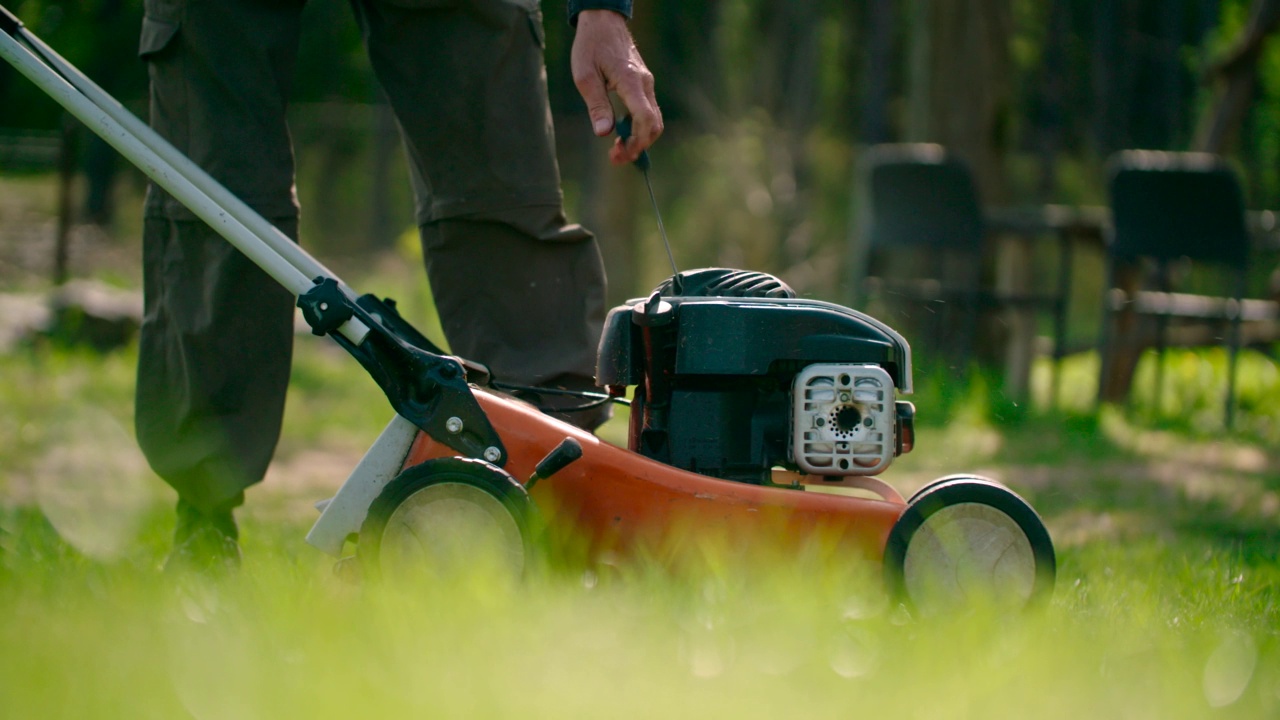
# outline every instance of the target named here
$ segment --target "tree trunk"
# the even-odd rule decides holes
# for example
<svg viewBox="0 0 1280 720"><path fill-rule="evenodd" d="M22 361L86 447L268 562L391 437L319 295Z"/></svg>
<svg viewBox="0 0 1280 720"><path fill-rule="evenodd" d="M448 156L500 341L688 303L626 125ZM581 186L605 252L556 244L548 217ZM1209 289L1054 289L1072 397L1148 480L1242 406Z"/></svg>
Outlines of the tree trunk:
<svg viewBox="0 0 1280 720"><path fill-rule="evenodd" d="M910 100L912 118L908 124L909 140L939 143L965 159L973 170L984 201L1001 202L1007 197L1004 164L1012 106L1011 61L1008 42L1013 32L1011 0L958 0L942 3L914 0Z"/></svg>
<svg viewBox="0 0 1280 720"><path fill-rule="evenodd" d="M954 0L942 3L925 0L912 0L911 13L907 139L914 142L937 142L968 163L973 173L982 204L1001 204L1008 198L1005 165L1012 111L1012 64L1009 41L1013 34L1011 0ZM1007 343L993 340L1001 333L1014 336L1010 341L1031 349L1033 322L1019 313L1000 323L990 318L980 323L982 339L966 337L964 344L975 349L976 360L985 363L1008 362ZM999 268L998 282L1015 292L1030 281L1023 248L999 249ZM1015 395L1026 385L1025 377L1010 377L1005 384ZM1027 364L1019 360L1011 366L1018 373ZM963 269L949 266L948 272L963 273Z"/></svg>
<svg viewBox="0 0 1280 720"><path fill-rule="evenodd" d="M895 3L891 0L870 0L867 12L867 30L865 36L867 48L863 79L863 98L862 140L868 144L884 143L891 140L889 116L889 106L891 98L891 82L894 60Z"/></svg>
<svg viewBox="0 0 1280 720"><path fill-rule="evenodd" d="M1039 175L1037 194L1041 201L1047 202L1052 196L1057 186L1057 161L1063 145L1066 126L1067 82L1067 46L1071 36L1070 0L1052 0L1049 12L1048 27L1046 35L1036 122L1037 147L1039 156Z"/></svg>
<svg viewBox="0 0 1280 720"><path fill-rule="evenodd" d="M61 139L58 162L58 202L57 224L52 271L52 281L55 286L65 283L69 278L69 253L70 237L73 221L73 201L74 181L78 155L78 141L81 125L69 114L64 114L60 126Z"/></svg>
<svg viewBox="0 0 1280 720"><path fill-rule="evenodd" d="M1280 0L1255 0L1250 22L1227 56L1213 66L1206 79L1219 84L1218 99L1211 114L1202 126L1194 146L1201 151L1222 154L1228 151L1252 103L1256 90L1258 78L1258 62L1264 42L1280 27Z"/></svg>

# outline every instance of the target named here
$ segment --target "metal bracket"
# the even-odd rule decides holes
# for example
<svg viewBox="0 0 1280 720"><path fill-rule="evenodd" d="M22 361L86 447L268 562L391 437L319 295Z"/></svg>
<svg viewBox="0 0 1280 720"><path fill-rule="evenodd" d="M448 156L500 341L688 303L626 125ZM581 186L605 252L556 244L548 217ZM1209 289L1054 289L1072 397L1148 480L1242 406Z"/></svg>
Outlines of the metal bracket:
<svg viewBox="0 0 1280 720"><path fill-rule="evenodd" d="M382 389L397 412L436 440L469 457L482 459L500 467L507 461L507 454L499 436L492 426L468 384L467 366L461 360L418 347L413 336L405 338L397 329L399 317L391 307L367 297L355 302L341 291L335 279L320 277L313 288L299 297L298 304L315 335L329 335L361 364ZM369 334L357 345L336 330L354 317L369 327ZM426 341L431 350L439 350Z"/></svg>
<svg viewBox="0 0 1280 720"><path fill-rule="evenodd" d="M321 336L333 333L352 318L354 314L345 295L342 291L336 279L329 277L316 277L315 286L299 296L296 304L302 310L304 318L311 328L314 335Z"/></svg>

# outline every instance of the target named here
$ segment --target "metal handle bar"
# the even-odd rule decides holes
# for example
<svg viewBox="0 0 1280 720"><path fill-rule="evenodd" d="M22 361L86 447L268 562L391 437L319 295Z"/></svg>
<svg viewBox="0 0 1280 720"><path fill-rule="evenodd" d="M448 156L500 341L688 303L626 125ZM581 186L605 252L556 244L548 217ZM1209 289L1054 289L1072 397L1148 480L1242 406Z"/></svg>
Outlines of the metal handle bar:
<svg viewBox="0 0 1280 720"><path fill-rule="evenodd" d="M0 56L155 181L294 295L299 297L313 288L318 278L333 278L347 297L354 299L356 295L327 268L195 164L93 82L22 26L17 19L0 5ZM360 345L369 329L359 318L352 318L338 331L349 340Z"/></svg>
<svg viewBox="0 0 1280 720"><path fill-rule="evenodd" d="M25 28L13 14L0 5L0 56L140 169L295 296L315 334L329 334L368 370L399 414L436 439L471 457L481 457L501 467L508 456L500 438L467 385L468 373L481 367L443 355L387 305L370 296L359 298L331 272L235 196ZM460 419L459 430L450 430L448 420Z"/></svg>

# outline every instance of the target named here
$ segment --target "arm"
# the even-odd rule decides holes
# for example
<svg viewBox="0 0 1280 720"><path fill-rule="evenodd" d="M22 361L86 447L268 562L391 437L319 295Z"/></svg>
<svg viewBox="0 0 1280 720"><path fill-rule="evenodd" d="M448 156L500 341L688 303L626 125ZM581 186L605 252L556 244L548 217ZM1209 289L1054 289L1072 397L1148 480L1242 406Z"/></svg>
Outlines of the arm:
<svg viewBox="0 0 1280 720"><path fill-rule="evenodd" d="M658 138L663 129L662 117L654 96L654 80L635 46L626 24L630 10L630 2L626 0L570 0L570 20L577 28L571 55L571 64L575 83L587 106L595 135L603 137L609 135L614 127L613 110L608 97L609 92L616 92L633 119L633 134L626 143L617 140L610 152L611 160L617 164L633 161Z"/></svg>

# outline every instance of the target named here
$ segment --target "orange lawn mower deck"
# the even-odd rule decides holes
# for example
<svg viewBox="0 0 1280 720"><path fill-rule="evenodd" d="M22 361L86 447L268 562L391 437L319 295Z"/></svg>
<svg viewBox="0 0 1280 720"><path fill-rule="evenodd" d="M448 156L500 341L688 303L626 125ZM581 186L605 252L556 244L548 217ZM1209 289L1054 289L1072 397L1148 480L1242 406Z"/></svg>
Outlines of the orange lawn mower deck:
<svg viewBox="0 0 1280 720"><path fill-rule="evenodd" d="M501 443L461 459L454 442L470 423L459 415L445 422L445 434L420 431L408 423L387 428L399 462L373 474L357 473L327 507L308 540L338 556L347 540L356 539L358 560L373 574L401 572L473 532L500 540L504 555L517 571L528 559L531 514L551 508L551 522L583 541L589 561L610 561L640 554L666 556L696 535L739 547L763 541L791 549L813 540L831 543L841 557L879 560L890 592L909 604L933 608L983 596L1021 606L1042 600L1052 589L1055 559L1050 539L1036 513L1014 493L987 478L948 475L907 500L876 476L914 445L913 406L896 398L911 390L911 352L904 338L873 318L837 305L798 298L782 281L761 273L714 268L690 271L610 313L601 344L596 380L616 399L633 387L628 448L619 448L545 414L530 404L479 386L470 390ZM466 530L457 518L469 514L473 520Z"/></svg>

